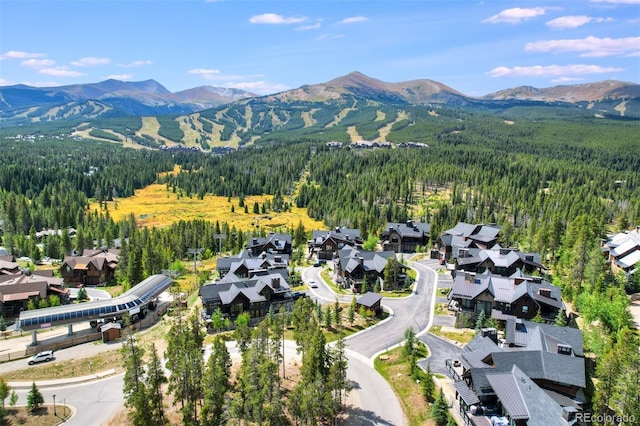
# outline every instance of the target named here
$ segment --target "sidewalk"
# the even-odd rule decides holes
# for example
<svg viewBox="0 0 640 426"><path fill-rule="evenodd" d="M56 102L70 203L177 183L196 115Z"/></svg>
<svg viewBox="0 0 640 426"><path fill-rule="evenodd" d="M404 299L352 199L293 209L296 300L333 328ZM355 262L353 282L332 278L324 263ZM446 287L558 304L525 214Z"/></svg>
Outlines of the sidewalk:
<svg viewBox="0 0 640 426"><path fill-rule="evenodd" d="M36 386L39 388L55 387L88 382L101 379L118 374L115 368L106 371L84 376L72 378L58 379L35 381ZM21 389L29 389L32 385L32 380L27 382L7 382L11 388L16 390Z"/></svg>

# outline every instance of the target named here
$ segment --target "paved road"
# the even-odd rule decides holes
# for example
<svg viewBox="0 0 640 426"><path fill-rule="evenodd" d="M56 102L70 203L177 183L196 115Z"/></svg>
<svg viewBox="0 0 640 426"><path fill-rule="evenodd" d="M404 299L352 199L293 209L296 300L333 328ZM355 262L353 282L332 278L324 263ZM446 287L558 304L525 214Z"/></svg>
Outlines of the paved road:
<svg viewBox="0 0 640 426"><path fill-rule="evenodd" d="M56 394L56 411L61 410L60 405L64 403L74 408L75 412L71 419L63 424L69 426L98 426L109 418L124 405L122 390L124 374L119 374L105 379L82 384L45 388L39 389L43 396L46 404L53 404L53 395ZM28 389L20 389L16 391L19 405L26 405Z"/></svg>
<svg viewBox="0 0 640 426"><path fill-rule="evenodd" d="M419 336L429 326L438 278L430 267L437 267L437 262L429 260L409 263L418 273L414 294L404 298L385 298L382 303L394 312L389 319L348 339L349 365L348 376L354 386L354 390L350 396L347 425L402 425L406 423L400 404L389 385L371 366L373 355L403 341L406 328L412 327ZM102 423L123 405L122 388L122 374L111 378L84 384L42 390L46 401L52 400L52 395L56 393L56 400L65 399L67 403L77 407L78 412L66 425L97 425ZM312 267L303 272L304 280L315 279L319 287L308 291L314 298L328 302L333 302L336 296L324 283L319 275L321 268ZM352 295L339 297L344 302L351 302ZM57 357L67 357L59 351ZM438 353L441 349L433 349L433 353Z"/></svg>
<svg viewBox="0 0 640 426"><path fill-rule="evenodd" d="M409 328L413 328L417 334L424 330L429 325L432 309L432 305L437 277L434 271L428 268L431 263L435 265L435 261L408 262L418 272L415 290L411 296L403 298L384 298L382 304L391 309L393 313L390 319L375 326L348 339L348 348L369 358L379 352L390 348L404 340L404 333Z"/></svg>
<svg viewBox="0 0 640 426"><path fill-rule="evenodd" d="M419 365L426 370L428 364L429 364L432 372L443 374L449 377L450 376L445 366L445 359L456 359L462 350L462 348L429 333L425 333L424 335L420 336L420 340L426 344L430 351L430 356L426 359L419 362Z"/></svg>

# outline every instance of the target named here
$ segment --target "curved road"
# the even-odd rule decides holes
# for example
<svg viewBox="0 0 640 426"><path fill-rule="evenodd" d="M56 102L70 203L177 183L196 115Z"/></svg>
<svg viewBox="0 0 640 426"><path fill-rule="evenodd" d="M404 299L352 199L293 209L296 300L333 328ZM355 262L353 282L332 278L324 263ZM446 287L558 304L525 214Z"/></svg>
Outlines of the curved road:
<svg viewBox="0 0 640 426"><path fill-rule="evenodd" d="M424 334L431 321L437 283L437 276L429 266L437 266L436 261L425 260L417 262L409 262L409 266L417 270L417 279L414 292L411 296L400 298L383 298L382 305L392 312L389 318L373 327L351 336L347 339L347 354L349 361L348 377L354 387L347 401L347 419L345 423L351 425L404 425L406 421L400 404L389 384L372 368L373 360L376 354L397 345L404 340L404 331L411 326L418 335ZM47 403L53 403L52 395L56 394L57 404L64 402L77 408L77 412L65 425L98 425L105 421L117 410L123 406L122 385L123 374L119 374L108 378L88 383L40 389ZM336 295L319 276L320 268L312 267L303 272L304 280L315 279L319 286L309 291L314 297L329 302L335 301ZM73 356L74 348L56 352L60 360L68 358L64 352L69 351L69 356ZM26 400L27 390L18 390L19 404ZM340 301L350 303L352 295L339 296ZM293 353L295 349L291 347L288 352Z"/></svg>

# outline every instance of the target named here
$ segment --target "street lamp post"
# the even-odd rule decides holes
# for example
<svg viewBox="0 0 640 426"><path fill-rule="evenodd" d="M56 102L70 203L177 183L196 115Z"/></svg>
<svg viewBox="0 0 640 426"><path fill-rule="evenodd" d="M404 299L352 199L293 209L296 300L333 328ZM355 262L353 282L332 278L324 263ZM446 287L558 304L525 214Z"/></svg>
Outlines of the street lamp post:
<svg viewBox="0 0 640 426"><path fill-rule="evenodd" d="M53 396L54 410L54 416L57 416L56 407L56 405L55 400L56 396L55 394L51 395Z"/></svg>

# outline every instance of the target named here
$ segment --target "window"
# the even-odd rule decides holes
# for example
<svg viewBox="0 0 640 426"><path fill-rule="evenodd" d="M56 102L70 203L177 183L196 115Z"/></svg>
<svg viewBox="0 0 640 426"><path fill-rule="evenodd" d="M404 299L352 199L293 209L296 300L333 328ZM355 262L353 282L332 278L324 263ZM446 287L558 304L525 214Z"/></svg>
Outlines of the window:
<svg viewBox="0 0 640 426"><path fill-rule="evenodd" d="M522 313L528 313L528 307L527 305L523 305L521 309Z"/></svg>

